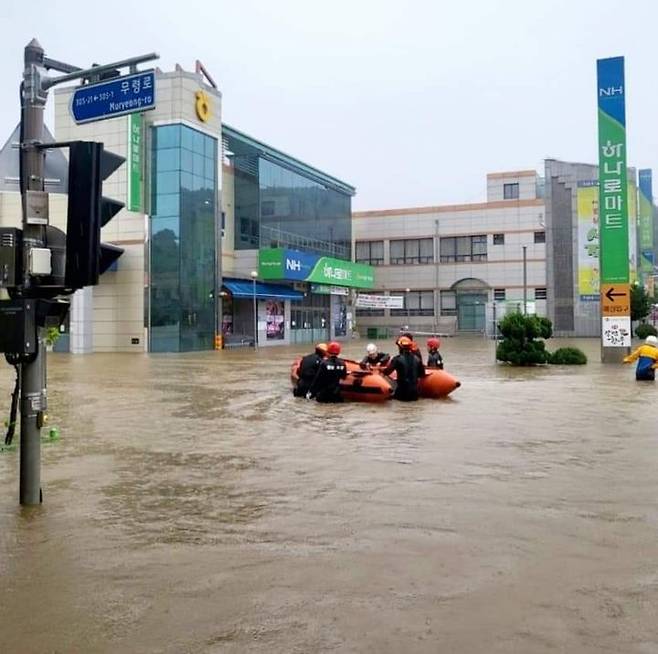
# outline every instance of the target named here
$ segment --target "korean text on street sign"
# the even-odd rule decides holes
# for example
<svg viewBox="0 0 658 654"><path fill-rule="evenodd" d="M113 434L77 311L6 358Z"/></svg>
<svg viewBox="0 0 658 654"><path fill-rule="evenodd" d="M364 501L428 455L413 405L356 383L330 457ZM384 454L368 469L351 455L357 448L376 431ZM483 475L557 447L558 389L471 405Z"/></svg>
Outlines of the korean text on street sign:
<svg viewBox="0 0 658 654"><path fill-rule="evenodd" d="M601 312L603 316L613 316L617 317L624 316L630 316L630 284L601 284Z"/></svg>
<svg viewBox="0 0 658 654"><path fill-rule="evenodd" d="M624 57L597 60L599 175L599 201L600 277L601 283L629 283L629 237L625 103Z"/></svg>
<svg viewBox="0 0 658 654"><path fill-rule="evenodd" d="M135 112L141 112L154 109L156 105L155 98L155 74L153 70L149 70L134 74L76 88L71 99L70 110L75 122L79 124L107 119Z"/></svg>
<svg viewBox="0 0 658 654"><path fill-rule="evenodd" d="M602 316L602 345L605 347L631 347L631 321L630 316L613 317L611 316Z"/></svg>

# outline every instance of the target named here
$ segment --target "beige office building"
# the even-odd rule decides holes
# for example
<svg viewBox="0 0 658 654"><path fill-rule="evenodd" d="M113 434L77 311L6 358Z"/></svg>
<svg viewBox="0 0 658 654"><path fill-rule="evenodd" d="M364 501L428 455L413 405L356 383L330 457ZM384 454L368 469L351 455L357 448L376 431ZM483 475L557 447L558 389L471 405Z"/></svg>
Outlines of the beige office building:
<svg viewBox="0 0 658 654"><path fill-rule="evenodd" d="M377 331L389 334L405 325L416 331L445 333L482 332L493 325L494 302L499 314L522 304L524 297L524 249L526 258L526 298L529 310L546 316L546 264L543 180L534 170L488 174L486 202L466 204L353 212L353 230L355 261L376 266L376 293L403 296L403 309L357 309L356 316L358 333L374 335Z"/></svg>

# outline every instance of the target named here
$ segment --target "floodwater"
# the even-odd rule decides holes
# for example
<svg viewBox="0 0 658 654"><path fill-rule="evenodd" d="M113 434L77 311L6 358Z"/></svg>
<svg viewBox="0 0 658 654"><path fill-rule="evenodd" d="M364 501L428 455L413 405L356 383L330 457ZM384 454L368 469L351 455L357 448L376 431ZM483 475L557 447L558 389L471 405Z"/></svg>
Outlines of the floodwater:
<svg viewBox="0 0 658 654"><path fill-rule="evenodd" d="M43 506L25 510L18 507L18 451L0 452L0 653L311 653L315 652L430 653L658 653L658 444L656 386L636 384L631 366L600 365L595 341L578 342L592 358L587 367L516 369L493 365L493 345L479 338L446 339L442 349L448 369L464 383L451 399L407 404L329 406L292 398L287 377L293 349L283 348L167 356L107 355L49 355L50 422L61 430L61 440L43 445ZM0 396L7 415L13 372L0 366ZM366 342L349 344L347 354L357 357Z"/></svg>

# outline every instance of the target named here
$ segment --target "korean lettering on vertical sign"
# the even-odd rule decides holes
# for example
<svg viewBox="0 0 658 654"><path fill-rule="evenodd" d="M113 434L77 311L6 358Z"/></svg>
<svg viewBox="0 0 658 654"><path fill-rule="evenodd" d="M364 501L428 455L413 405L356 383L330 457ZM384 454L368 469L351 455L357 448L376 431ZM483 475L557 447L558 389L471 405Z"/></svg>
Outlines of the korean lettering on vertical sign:
<svg viewBox="0 0 658 654"><path fill-rule="evenodd" d="M128 124L128 196L127 209L131 211L135 211L139 212L143 210L142 157L142 115L137 113L129 115Z"/></svg>
<svg viewBox="0 0 658 654"><path fill-rule="evenodd" d="M625 117L625 100L624 57L597 60L598 99L599 175L600 253L600 277L602 283L629 282L629 241L627 167Z"/></svg>

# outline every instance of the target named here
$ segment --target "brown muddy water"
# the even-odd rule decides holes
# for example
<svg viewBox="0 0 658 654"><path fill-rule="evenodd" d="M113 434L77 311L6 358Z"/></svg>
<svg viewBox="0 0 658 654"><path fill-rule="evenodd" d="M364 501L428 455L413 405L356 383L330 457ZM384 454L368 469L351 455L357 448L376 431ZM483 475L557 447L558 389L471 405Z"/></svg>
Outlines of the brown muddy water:
<svg viewBox="0 0 658 654"><path fill-rule="evenodd" d="M592 358L586 367L520 370L494 365L492 344L480 339L456 338L443 343L447 368L464 382L451 399L413 404L324 406L291 397L287 375L294 349L151 356L119 355L49 355L50 417L61 430L61 441L43 444L44 506L32 510L18 507L17 451L0 453L0 653L311 653L316 652L429 653L658 652L658 388L635 383L632 368L599 364L595 341L578 342ZM0 367L0 394L3 416L8 411L12 372L5 364ZM347 355L358 356L365 342L349 344Z"/></svg>

